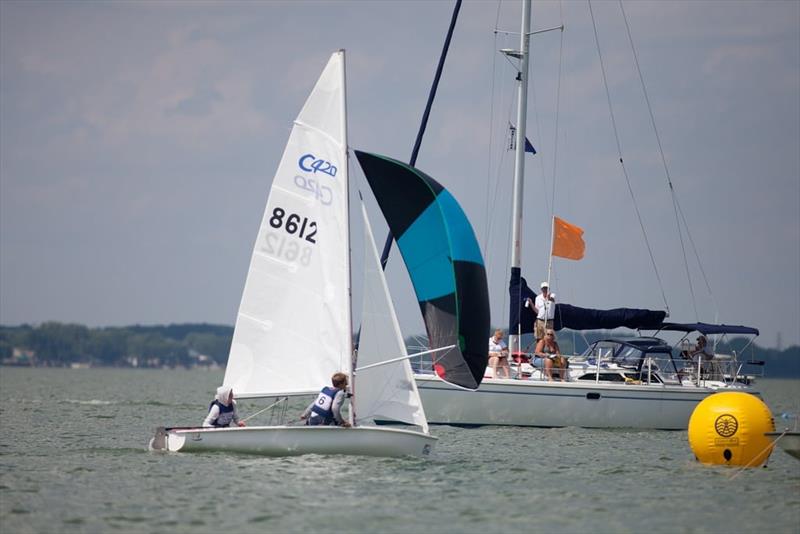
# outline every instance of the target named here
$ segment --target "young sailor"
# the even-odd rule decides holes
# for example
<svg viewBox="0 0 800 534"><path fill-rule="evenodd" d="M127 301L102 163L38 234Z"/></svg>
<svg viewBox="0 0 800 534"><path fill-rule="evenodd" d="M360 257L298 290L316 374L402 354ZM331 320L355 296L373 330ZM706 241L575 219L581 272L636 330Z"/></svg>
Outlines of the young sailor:
<svg viewBox="0 0 800 534"><path fill-rule="evenodd" d="M338 371L332 377L332 387L324 386L318 396L306 409L301 415L301 419L306 420L306 425L335 425L347 427L351 425L342 417L341 410L342 406L347 395L345 390L348 383L347 375Z"/></svg>
<svg viewBox="0 0 800 534"><path fill-rule="evenodd" d="M210 404L208 413L202 424L203 427L227 427L234 423L242 428L246 424L239 419L233 392L231 387L220 386L217 390L215 398Z"/></svg>

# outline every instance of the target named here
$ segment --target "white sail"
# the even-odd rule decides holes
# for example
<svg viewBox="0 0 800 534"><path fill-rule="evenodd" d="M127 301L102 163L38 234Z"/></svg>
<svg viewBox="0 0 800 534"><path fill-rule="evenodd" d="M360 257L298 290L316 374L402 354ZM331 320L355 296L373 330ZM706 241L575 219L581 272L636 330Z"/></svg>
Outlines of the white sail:
<svg viewBox="0 0 800 534"><path fill-rule="evenodd" d="M340 370L349 371L352 345L349 292L348 178L345 99L344 51L333 54L295 122L273 182L253 252L238 314L223 385L231 386L239 398L315 392L330 381L331 374Z"/></svg>
<svg viewBox="0 0 800 534"><path fill-rule="evenodd" d="M363 310L357 365L363 367L407 355L398 323L363 202L361 206L364 221L365 250ZM427 434L428 426L408 358L395 362L357 371L354 381L354 391L358 422L374 418L389 419L419 426Z"/></svg>

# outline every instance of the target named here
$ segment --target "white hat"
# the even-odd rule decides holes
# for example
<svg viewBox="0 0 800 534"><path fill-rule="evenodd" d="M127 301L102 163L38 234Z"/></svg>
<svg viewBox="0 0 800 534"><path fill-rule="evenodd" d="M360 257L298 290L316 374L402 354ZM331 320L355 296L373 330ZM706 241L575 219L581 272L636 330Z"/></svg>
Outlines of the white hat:
<svg viewBox="0 0 800 534"><path fill-rule="evenodd" d="M540 284L540 288L545 288L545 287L549 288L549 286L548 282L545 281Z"/></svg>

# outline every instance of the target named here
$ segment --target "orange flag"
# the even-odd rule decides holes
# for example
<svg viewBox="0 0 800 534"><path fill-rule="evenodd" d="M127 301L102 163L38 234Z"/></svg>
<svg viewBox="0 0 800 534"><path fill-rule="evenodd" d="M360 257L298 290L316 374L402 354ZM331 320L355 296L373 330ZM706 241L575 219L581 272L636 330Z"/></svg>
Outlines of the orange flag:
<svg viewBox="0 0 800 534"><path fill-rule="evenodd" d="M584 232L580 227L571 224L564 220L554 216L553 225L553 240L552 255L575 260L579 260L584 257L585 245L582 236Z"/></svg>

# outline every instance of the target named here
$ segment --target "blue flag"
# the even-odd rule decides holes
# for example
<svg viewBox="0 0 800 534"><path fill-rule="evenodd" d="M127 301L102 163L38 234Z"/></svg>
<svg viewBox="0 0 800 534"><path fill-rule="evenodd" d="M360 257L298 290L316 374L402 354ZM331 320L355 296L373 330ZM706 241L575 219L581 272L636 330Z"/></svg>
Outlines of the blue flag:
<svg viewBox="0 0 800 534"><path fill-rule="evenodd" d="M509 122L510 140L508 148L509 150L513 150L515 146L516 128L513 124ZM532 144L526 136L525 141L525 153L538 154L535 148Z"/></svg>

